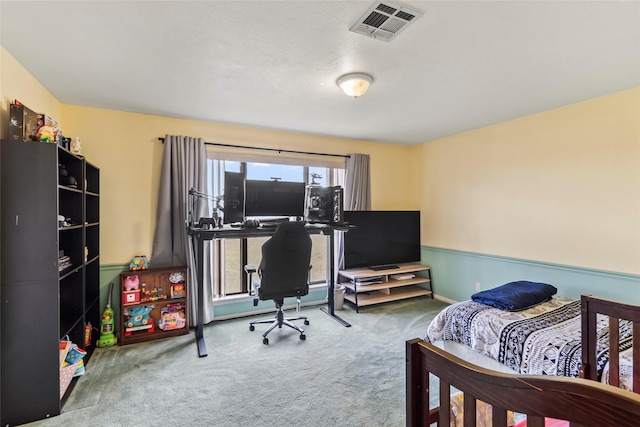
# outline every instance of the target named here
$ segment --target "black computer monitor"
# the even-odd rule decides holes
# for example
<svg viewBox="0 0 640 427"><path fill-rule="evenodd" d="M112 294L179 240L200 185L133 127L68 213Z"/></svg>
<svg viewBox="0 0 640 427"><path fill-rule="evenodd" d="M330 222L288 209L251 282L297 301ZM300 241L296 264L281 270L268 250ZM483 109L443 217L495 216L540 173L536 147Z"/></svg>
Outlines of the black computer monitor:
<svg viewBox="0 0 640 427"><path fill-rule="evenodd" d="M223 200L224 210L223 223L227 224L232 223L244 221L244 207L245 203L244 190L244 174L239 172L233 172L225 171L224 191Z"/></svg>
<svg viewBox="0 0 640 427"><path fill-rule="evenodd" d="M268 216L299 217L304 216L305 183L301 182L273 181L253 180L245 180L245 210L244 212L246 217L264 217Z"/></svg>

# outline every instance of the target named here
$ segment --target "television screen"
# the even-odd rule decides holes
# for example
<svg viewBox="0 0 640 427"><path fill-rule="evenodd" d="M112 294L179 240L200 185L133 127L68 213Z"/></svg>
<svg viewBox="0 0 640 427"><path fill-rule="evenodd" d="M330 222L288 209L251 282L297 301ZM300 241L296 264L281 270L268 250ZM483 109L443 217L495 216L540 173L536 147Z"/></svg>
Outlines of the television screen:
<svg viewBox="0 0 640 427"><path fill-rule="evenodd" d="M344 211L344 221L356 227L344 233L344 269L367 267L375 269L393 268L402 263L420 262L421 258L420 235L420 211Z"/></svg>
<svg viewBox="0 0 640 427"><path fill-rule="evenodd" d="M305 189L305 183L301 182L273 181L255 180L245 180L245 217L281 216L288 217L294 216L303 217L304 213Z"/></svg>
<svg viewBox="0 0 640 427"><path fill-rule="evenodd" d="M225 171L225 175L223 201L224 210L223 223L227 224L232 223L244 221L244 173Z"/></svg>

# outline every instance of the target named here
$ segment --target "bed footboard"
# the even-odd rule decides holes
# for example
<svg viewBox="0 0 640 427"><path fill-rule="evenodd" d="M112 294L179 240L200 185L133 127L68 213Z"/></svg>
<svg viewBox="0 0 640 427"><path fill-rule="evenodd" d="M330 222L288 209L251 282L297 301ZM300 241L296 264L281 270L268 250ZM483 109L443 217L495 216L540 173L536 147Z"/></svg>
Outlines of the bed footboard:
<svg viewBox="0 0 640 427"><path fill-rule="evenodd" d="M580 370L580 376L587 379L598 380L597 353L597 315L604 315L608 317L609 323L609 384L620 387L620 368L621 370L620 355L621 351L619 337L619 326L621 321L631 321L633 347L631 351L632 367L631 383L627 386L636 393L640 393L640 306L613 301L594 297L590 295L582 295L581 299L582 357L582 362Z"/></svg>
<svg viewBox="0 0 640 427"><path fill-rule="evenodd" d="M637 426L640 418L640 395L624 390L584 379L548 376L532 376L507 374L485 369L462 360L421 339L414 339L406 342L406 403L407 426L427 426L434 423L440 426L450 426L451 386L464 393L464 426L475 426L476 399L493 405L493 426L507 426L507 410L527 415L527 423L529 427L544 426L544 417L570 421L572 426ZM430 409L430 397L437 391L439 395L437 407Z"/></svg>

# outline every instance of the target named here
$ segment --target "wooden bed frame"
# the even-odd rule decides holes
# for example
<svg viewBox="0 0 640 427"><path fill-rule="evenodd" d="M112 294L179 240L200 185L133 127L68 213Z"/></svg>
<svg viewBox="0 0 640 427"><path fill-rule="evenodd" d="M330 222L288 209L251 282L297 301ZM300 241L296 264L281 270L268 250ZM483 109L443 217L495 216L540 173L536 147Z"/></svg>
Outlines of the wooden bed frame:
<svg viewBox="0 0 640 427"><path fill-rule="evenodd" d="M464 413L475 415L464 419L465 427L475 426L476 398L493 406L493 426L507 426L507 410L527 415L527 427L543 427L545 417L570 421L572 426L638 426L640 418L640 344L640 306L631 305L583 295L581 299L582 335L582 355L581 378L508 374L490 370L469 363L421 339L414 339L406 342L406 394L407 426L427 426L435 423L441 426L450 426L451 385L464 393ZM633 325L633 392L613 387L618 386L619 366L618 324L621 319L632 321ZM610 339L610 386L592 380L597 378L596 365L596 318L598 314L609 316L612 331ZM439 378L439 407L429 409L429 373ZM438 408L448 408L444 412Z"/></svg>
<svg viewBox="0 0 640 427"><path fill-rule="evenodd" d="M435 423L439 426L450 426L451 385L464 393L464 427L476 427L476 398L492 405L492 426L507 426L507 410L527 415L527 427L544 427L544 417L570 421L572 426L625 427L637 427L640 419L640 394L634 393L586 379L551 376L531 376L502 373L485 369L467 362L421 339L415 339L406 342L407 366L407 426L427 426ZM439 378L439 407L430 410L429 373Z"/></svg>
<svg viewBox="0 0 640 427"><path fill-rule="evenodd" d="M633 368L633 381L632 390L636 393L640 393L640 306L622 303L594 297L590 295L582 295L581 300L581 315L582 363L580 369L580 376L587 379L597 380L596 351L596 318L598 314L609 316L610 333L609 338L609 384L619 387L619 347L618 326L620 320L628 320L632 322L632 334L633 348L632 352Z"/></svg>

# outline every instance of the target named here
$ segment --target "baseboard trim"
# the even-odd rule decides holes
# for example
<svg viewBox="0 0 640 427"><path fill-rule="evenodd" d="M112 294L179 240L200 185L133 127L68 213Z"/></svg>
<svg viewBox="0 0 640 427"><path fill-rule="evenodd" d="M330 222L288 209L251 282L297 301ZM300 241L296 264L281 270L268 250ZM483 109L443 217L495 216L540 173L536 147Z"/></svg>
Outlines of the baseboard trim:
<svg viewBox="0 0 640 427"><path fill-rule="evenodd" d="M440 295L434 294L434 299L436 299L445 302L449 304L453 304L458 302L460 302L449 298L444 297Z"/></svg>

